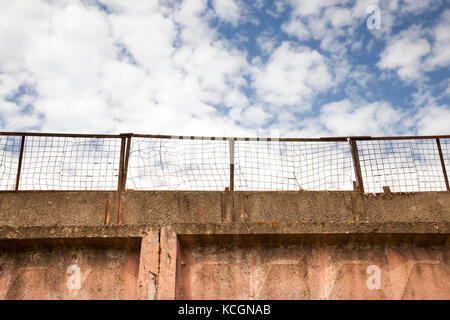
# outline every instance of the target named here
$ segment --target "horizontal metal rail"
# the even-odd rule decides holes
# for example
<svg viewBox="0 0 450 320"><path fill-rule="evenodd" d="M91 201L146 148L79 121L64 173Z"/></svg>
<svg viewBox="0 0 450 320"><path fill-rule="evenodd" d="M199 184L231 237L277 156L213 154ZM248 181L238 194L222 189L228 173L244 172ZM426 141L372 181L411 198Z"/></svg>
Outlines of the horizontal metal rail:
<svg viewBox="0 0 450 320"><path fill-rule="evenodd" d="M171 139L209 140L223 140L246 141L290 141L294 142L313 141L347 141L348 139L361 140L397 140L420 139L434 139L438 138L445 139L449 139L450 135L434 135L412 136L385 136L381 137L363 136L349 136L331 137L309 138L283 138L261 137L229 137L207 136L190 136L168 135L140 134L131 133L111 134L90 134L68 133L51 133L29 132L0 132L0 136L31 136L54 137L65 137L100 138L121 138L125 136L134 137L150 138Z"/></svg>

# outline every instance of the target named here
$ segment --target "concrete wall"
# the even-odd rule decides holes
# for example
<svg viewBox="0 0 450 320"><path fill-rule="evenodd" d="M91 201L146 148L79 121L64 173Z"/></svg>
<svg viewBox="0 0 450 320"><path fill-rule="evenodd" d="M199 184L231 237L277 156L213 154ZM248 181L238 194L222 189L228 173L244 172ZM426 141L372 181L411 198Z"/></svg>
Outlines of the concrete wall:
<svg viewBox="0 0 450 320"><path fill-rule="evenodd" d="M135 299L139 259L139 251L131 249L118 249L114 248L102 249L92 248L58 248L36 249L9 249L0 251L0 299Z"/></svg>
<svg viewBox="0 0 450 320"><path fill-rule="evenodd" d="M370 241L358 242L349 237L344 237L335 242L324 239L317 238L312 241L311 237L299 237L296 241L287 243L282 238L278 239L278 244L268 244L244 236L239 244L230 245L222 244L196 245L182 246L177 298L190 299L318 299L448 299L450 295L450 270L449 266L450 250L442 243L417 244L386 239L378 239L375 235ZM377 272L381 283L367 284L373 277Z"/></svg>
<svg viewBox="0 0 450 320"><path fill-rule="evenodd" d="M321 299L450 299L450 192L375 194L363 195L353 192L159 192L0 192L0 299ZM104 225L108 214L110 225Z"/></svg>

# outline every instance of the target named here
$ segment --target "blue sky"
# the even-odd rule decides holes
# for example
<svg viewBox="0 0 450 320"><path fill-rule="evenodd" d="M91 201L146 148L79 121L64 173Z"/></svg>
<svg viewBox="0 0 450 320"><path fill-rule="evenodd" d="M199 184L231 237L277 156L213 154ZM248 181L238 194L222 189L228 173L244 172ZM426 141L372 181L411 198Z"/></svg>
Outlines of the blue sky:
<svg viewBox="0 0 450 320"><path fill-rule="evenodd" d="M269 1L216 0L112 1L0 1L0 40L3 44L0 49L0 130L5 131L22 131L116 133L127 132L182 135L271 136L303 137L361 135L449 134L450 114L450 2L443 0L432 1L412 0L371 1L301 0ZM379 11L379 28L369 29L367 24Z"/></svg>

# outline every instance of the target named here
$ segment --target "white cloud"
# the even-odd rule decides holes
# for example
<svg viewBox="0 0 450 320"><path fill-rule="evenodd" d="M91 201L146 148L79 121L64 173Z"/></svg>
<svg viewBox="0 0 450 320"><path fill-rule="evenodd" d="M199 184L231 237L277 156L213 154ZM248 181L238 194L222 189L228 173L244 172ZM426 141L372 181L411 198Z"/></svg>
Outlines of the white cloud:
<svg viewBox="0 0 450 320"><path fill-rule="evenodd" d="M440 5L441 1L439 0L430 1L426 0L403 0L401 4L401 12L404 14L408 13L412 13L419 14L429 9L430 5L434 6L436 7Z"/></svg>
<svg viewBox="0 0 450 320"><path fill-rule="evenodd" d="M408 113L403 110L395 108L386 101L367 102L362 99L353 100L351 99L344 99L324 104L320 107L320 111L317 116L309 116L301 118L297 118L288 110L281 110L277 120L270 127L279 130L282 136L299 137L362 136L382 136L402 134L413 134L410 128L416 124L417 119L412 119Z"/></svg>
<svg viewBox="0 0 450 320"><path fill-rule="evenodd" d="M297 47L293 46L288 42L283 42L272 54L267 64L253 73L254 81L253 85L256 89L260 99L274 107L285 106L301 106L308 102L316 93L327 89L334 85L333 80L328 70L324 57L317 52L306 47Z"/></svg>
<svg viewBox="0 0 450 320"><path fill-rule="evenodd" d="M276 45L276 41L275 38L267 35L262 35L257 38L256 37L256 42L264 54L268 54L272 53Z"/></svg>
<svg viewBox="0 0 450 320"><path fill-rule="evenodd" d="M374 81L374 75L367 70L369 68L362 66L356 66L353 71L351 71L349 75L349 79L351 79L355 81L359 86L361 88L367 87L370 83Z"/></svg>
<svg viewBox="0 0 450 320"><path fill-rule="evenodd" d="M380 12L380 19L381 29L367 30L374 38L382 40L391 35L394 26L402 21L401 17L416 15L431 10L441 3L438 1L425 1L375 0L340 1L332 0L307 1L303 0L290 0L288 2L292 8L292 12L289 19L282 24L282 30L288 34L297 38L302 41L312 38L319 41L321 49L333 53L337 53L341 56L348 53L348 49L354 48L355 39L354 36L358 28L366 25L366 21L369 16L367 9L371 6L376 6Z"/></svg>
<svg viewBox="0 0 450 320"><path fill-rule="evenodd" d="M417 80L423 78L426 72L432 71L444 67L450 66L450 10L446 10L440 16L436 25L430 28L424 28L423 26L413 25L389 39L386 47L381 54L379 63L377 65L382 69L395 70L401 79L407 81Z"/></svg>
<svg viewBox="0 0 450 320"><path fill-rule="evenodd" d="M0 102L0 124L3 130L10 131L15 131L24 128L31 128L39 126L40 122L39 116L34 110L31 112L24 112L24 107L8 101L4 101L3 98ZM5 121L5 123L1 122Z"/></svg>
<svg viewBox="0 0 450 320"><path fill-rule="evenodd" d="M36 98L33 102L36 111L27 115L33 122L20 113L24 106L3 102L0 119L3 129L20 130L39 125L42 131L82 132L155 132L173 134L218 134L248 132L212 106L221 103L238 104L245 108L249 103L240 89L248 84L244 77L247 66L245 54L217 36L216 30L209 25L206 1L188 0L175 4L159 5L155 2L142 1L124 4L120 1L103 3L113 12L108 14L95 6L73 1L69 10L67 5L36 1L32 6L25 1L3 2L0 22L0 41L9 45L0 47L0 68L2 75L1 99L13 92L25 81L35 84ZM78 12L81 20L74 19L69 26L64 22L67 16ZM24 121L17 121L20 116Z"/></svg>
<svg viewBox="0 0 450 320"><path fill-rule="evenodd" d="M302 20L302 19L293 18L287 23L282 24L281 29L288 34L292 36L294 36L300 40L305 40L311 38L311 33L309 29L306 25Z"/></svg>
<svg viewBox="0 0 450 320"><path fill-rule="evenodd" d="M378 4L382 9L382 20L386 21L396 12L423 12L426 7L423 2L376 1L338 2L334 0L308 1L288 1L293 8L292 15L283 21L282 30L301 40L312 39L320 41L320 47L315 50L291 41L278 45L276 30L267 30L254 38L265 56L246 56L251 53L234 39L248 37L251 44L253 35L237 34L233 40L227 40L212 24L216 17L234 26L247 18L249 7L241 8L242 1L212 1L212 9L206 0L162 1L101 1L108 11L101 10L94 2L87 2L13 1L3 1L0 16L0 42L7 45L0 46L0 126L5 130L32 130L74 132L142 132L175 134L242 135L254 133L257 127L269 124L284 134L311 135L372 132L371 134L404 130L393 125L397 121L398 111L385 102L366 103L359 100L374 98L357 92L363 87L367 88L374 75L370 71L353 65L346 51L351 47L357 50L368 43L362 38L355 42L354 31L366 19L366 4ZM449 28L450 12L443 12L436 24L428 28L412 27L389 39L378 65L381 69L394 71L403 79L409 81L419 79L429 71L449 66ZM318 117L302 124L299 114L306 116L313 105L317 109L323 103L316 99L319 94L339 90L341 82L350 100L324 106ZM446 113L446 109L427 97L416 110L428 106L431 114ZM279 1L270 6L259 1L260 8L272 8L275 15L285 12L286 4ZM425 116L420 125L424 132L437 117ZM19 92L24 87L33 87L33 92ZM334 122L343 121L341 127Z"/></svg>
<svg viewBox="0 0 450 320"><path fill-rule="evenodd" d="M340 101L332 102L323 106L320 111L319 122L332 135L340 136L355 135L365 135L380 136L392 134L397 132L399 123L404 115L400 110L396 110L388 102L378 102L361 105L346 99Z"/></svg>
<svg viewBox="0 0 450 320"><path fill-rule="evenodd" d="M314 1L302 0L288 0L291 5L293 9L294 14L297 15L311 15L318 14L322 8L330 7L339 3L342 2L338 0L318 0Z"/></svg>
<svg viewBox="0 0 450 320"><path fill-rule="evenodd" d="M301 40L306 40L311 38L320 41L320 49L334 53L338 53L342 56L352 44L354 40L349 37L353 34L355 26L362 20L363 17L355 18L352 13L351 7L344 7L348 1L336 1L332 0L312 1L300 1L292 0L290 3L292 8L292 12L289 20L283 23L281 27L284 32Z"/></svg>
<svg viewBox="0 0 450 320"><path fill-rule="evenodd" d="M443 95L444 96L450 97L450 79L447 79L447 87L444 92Z"/></svg>
<svg viewBox="0 0 450 320"><path fill-rule="evenodd" d="M256 126L261 127L271 116L270 114L265 112L261 106L253 106L248 108L247 108L242 114L241 122L248 126Z"/></svg>
<svg viewBox="0 0 450 320"><path fill-rule="evenodd" d="M325 19L329 21L329 22L333 28L339 28L350 25L353 23L353 18L350 9L337 7L331 7L327 9L326 10L324 14Z"/></svg>
<svg viewBox="0 0 450 320"><path fill-rule="evenodd" d="M421 109L418 113L416 117L417 121L417 133L421 135L439 135L448 133L449 126L450 122L450 108L447 106L442 106L432 105Z"/></svg>
<svg viewBox="0 0 450 320"><path fill-rule="evenodd" d="M225 106L232 107L237 107L241 108L246 107L250 104L249 103L247 96L242 92L236 88L227 93L224 97L223 102Z"/></svg>
<svg viewBox="0 0 450 320"><path fill-rule="evenodd" d="M439 67L448 67L450 64L450 10L445 10L440 17L439 22L432 30L432 35L434 42L431 54L425 62L426 66L425 66L428 70L432 70Z"/></svg>
<svg viewBox="0 0 450 320"><path fill-rule="evenodd" d="M280 17L283 12L285 11L287 4L288 3L284 0L277 0L275 1L274 1L271 8L267 8L266 11L266 13L274 17Z"/></svg>
<svg viewBox="0 0 450 320"><path fill-rule="evenodd" d="M386 69L395 70L400 78L404 80L408 80L417 79L422 76L422 66L423 59L431 50L431 46L425 37L422 29L418 26L415 25L405 30L404 30L388 41L388 44L381 54L381 58L377 66L382 69Z"/></svg>
<svg viewBox="0 0 450 320"><path fill-rule="evenodd" d="M238 5L235 0L213 0L213 4L215 11L219 18L235 26L237 25L239 20L241 16L241 11Z"/></svg>

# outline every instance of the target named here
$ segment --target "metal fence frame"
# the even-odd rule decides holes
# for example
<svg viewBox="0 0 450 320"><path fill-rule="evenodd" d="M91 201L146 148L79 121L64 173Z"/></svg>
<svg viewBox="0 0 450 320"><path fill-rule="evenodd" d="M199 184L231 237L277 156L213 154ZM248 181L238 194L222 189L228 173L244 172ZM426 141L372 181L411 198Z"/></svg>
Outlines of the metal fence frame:
<svg viewBox="0 0 450 320"><path fill-rule="evenodd" d="M26 137L34 136L43 137L59 137L82 138L112 138L121 139L119 170L117 191L126 191L127 172L130 155L130 149L132 137L160 139L180 139L203 140L216 140L229 141L230 164L229 187L224 191L234 191L234 141L269 141L304 142L348 142L351 153L353 167L356 181L353 182L355 191L365 193L364 183L361 170L361 166L358 149L358 142L372 140L372 141L391 140L435 140L436 145L436 149L439 155L443 178L448 192L450 188L444 157L441 146L440 139L450 139L450 135L414 136L400 136L382 137L360 136L333 137L315 138L249 138L227 137L184 136L158 135L153 135L126 133L116 135L112 134L76 134L54 133L6 132L0 132L0 136L21 136L21 142L18 161L17 173L13 192L19 191L20 181L24 150L26 143ZM56 191L74 191L72 190L53 190Z"/></svg>

